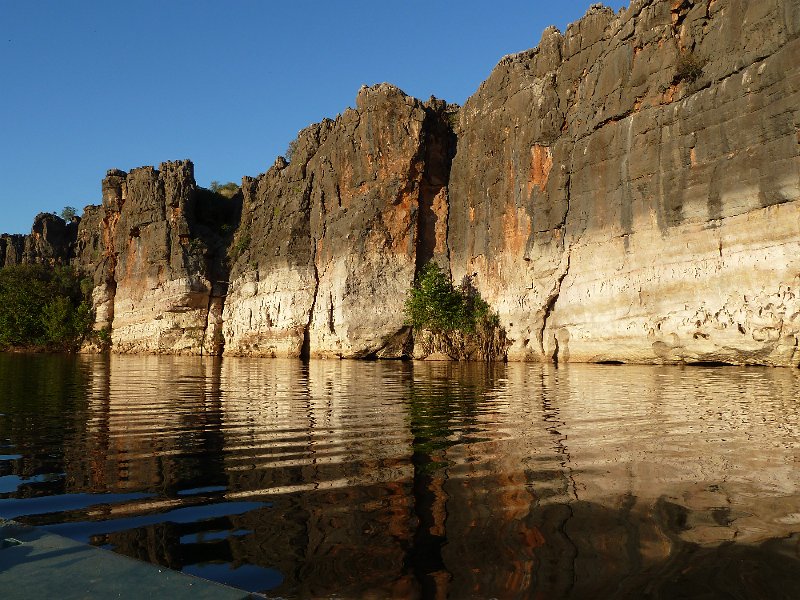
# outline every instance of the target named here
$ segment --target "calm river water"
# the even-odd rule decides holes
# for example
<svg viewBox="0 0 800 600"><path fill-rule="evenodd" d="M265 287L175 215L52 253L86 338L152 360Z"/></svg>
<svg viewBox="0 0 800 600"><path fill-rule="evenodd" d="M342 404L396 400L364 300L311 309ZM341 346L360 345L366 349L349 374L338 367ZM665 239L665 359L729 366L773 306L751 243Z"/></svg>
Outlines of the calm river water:
<svg viewBox="0 0 800 600"><path fill-rule="evenodd" d="M582 365L478 364L216 359L179 357L0 356L0 517L12 518L133 557L275 597L414 598L800 598L800 372L787 369L692 368Z"/></svg>

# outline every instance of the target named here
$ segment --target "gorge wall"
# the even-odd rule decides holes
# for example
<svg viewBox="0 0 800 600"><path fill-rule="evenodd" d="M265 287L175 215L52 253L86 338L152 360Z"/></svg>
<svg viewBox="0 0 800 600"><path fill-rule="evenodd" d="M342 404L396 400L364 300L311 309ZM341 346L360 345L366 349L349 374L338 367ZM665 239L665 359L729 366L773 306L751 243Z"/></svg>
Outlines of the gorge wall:
<svg viewBox="0 0 800 600"><path fill-rule="evenodd" d="M504 58L463 107L413 99L389 84L361 88L354 108L302 131L288 160L280 156L265 174L243 180L241 195L228 200L197 186L188 160L108 174L103 183L103 206L87 207L79 224L63 224L67 242L56 236L56 217L39 215L31 236L0 237L0 264L44 261L76 264L93 276L97 327L110 327L114 351L280 356L398 357L412 355L413 333L403 324L402 303L418 269L430 259L449 269L455 282L468 274L507 330L509 360L800 365L800 0L636 0L618 14L597 4L563 33L546 29L538 48Z"/></svg>
<svg viewBox="0 0 800 600"><path fill-rule="evenodd" d="M505 58L460 112L458 152L451 171L450 246L453 275L478 271L481 291L499 311L513 341L508 358L632 362L719 362L798 365L797 336L800 331L798 199L800 195L800 41L800 3L791 0L691 2L685 1L635 2L622 15L594 5L585 18L561 34L549 29L536 50Z"/></svg>
<svg viewBox="0 0 800 600"><path fill-rule="evenodd" d="M396 357L409 353L409 331L403 324L403 304L420 262L446 252L446 185L454 139L447 125L447 103L434 100L424 103L409 97L393 86L386 84L360 90L355 108L300 133L289 163L280 158L264 176L243 179L243 218L236 236L230 290L223 315L225 346L227 353L264 356L297 356Z"/></svg>

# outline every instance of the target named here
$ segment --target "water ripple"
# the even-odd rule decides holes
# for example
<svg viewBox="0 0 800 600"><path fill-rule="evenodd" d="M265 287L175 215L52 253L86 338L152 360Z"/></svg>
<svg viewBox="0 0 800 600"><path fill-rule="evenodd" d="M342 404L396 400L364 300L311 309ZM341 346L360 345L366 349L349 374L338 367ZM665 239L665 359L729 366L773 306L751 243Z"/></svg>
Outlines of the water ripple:
<svg viewBox="0 0 800 600"><path fill-rule="evenodd" d="M800 458L800 377L790 370L717 368L502 365L335 361L213 360L190 357L34 357L0 356L0 378L9 392L0 399L0 441L0 513L151 562L282 597L633 597L672 590L676 576L697 593L713 577L701 577L733 560L771 572L773 583L740 581L740 588L778 597L800 587L798 462ZM62 393L43 387L46 381L62 381Z"/></svg>

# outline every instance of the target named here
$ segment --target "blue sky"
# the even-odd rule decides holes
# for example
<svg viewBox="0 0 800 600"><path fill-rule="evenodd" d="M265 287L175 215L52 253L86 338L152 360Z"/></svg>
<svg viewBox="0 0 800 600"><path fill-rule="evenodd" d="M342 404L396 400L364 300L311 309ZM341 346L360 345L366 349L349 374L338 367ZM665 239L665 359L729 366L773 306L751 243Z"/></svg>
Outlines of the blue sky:
<svg viewBox="0 0 800 600"><path fill-rule="evenodd" d="M388 81L422 100L432 95L461 104L473 93L503 55L534 47L548 24L561 28L584 15L592 0L526 1L419 0L385 1L271 2L264 0L60 1L0 0L0 232L28 232L35 213L75 206L80 214L84 205L100 203L100 181L109 168L125 169L187 157L194 161L197 183L236 181L265 171L302 128L352 106L360 85ZM620 0L606 3L616 10L629 3Z"/></svg>

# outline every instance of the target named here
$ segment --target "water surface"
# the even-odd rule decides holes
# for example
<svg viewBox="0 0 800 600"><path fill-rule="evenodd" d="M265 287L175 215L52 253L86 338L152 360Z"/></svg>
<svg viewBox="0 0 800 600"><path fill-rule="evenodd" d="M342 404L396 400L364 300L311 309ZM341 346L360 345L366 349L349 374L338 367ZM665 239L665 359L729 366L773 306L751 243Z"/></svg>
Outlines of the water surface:
<svg viewBox="0 0 800 600"><path fill-rule="evenodd" d="M789 369L690 368L581 365L479 364L213 359L189 357L84 357L0 355L0 517L12 518L134 557L274 597L415 598L800 598L800 373Z"/></svg>

